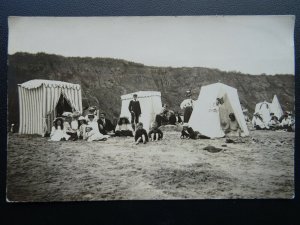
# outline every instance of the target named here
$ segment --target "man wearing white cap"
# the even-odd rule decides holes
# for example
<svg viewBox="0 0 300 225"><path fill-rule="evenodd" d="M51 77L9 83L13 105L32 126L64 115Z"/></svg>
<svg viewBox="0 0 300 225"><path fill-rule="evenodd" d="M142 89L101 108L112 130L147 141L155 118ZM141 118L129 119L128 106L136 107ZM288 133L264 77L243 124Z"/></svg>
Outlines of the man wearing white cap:
<svg viewBox="0 0 300 225"><path fill-rule="evenodd" d="M189 91L186 91L186 97L189 97L183 101L180 105L180 108L183 109L184 109L184 121L182 122L187 123L188 123L193 110L194 100L193 101L191 97L192 95L191 90L187 90Z"/></svg>

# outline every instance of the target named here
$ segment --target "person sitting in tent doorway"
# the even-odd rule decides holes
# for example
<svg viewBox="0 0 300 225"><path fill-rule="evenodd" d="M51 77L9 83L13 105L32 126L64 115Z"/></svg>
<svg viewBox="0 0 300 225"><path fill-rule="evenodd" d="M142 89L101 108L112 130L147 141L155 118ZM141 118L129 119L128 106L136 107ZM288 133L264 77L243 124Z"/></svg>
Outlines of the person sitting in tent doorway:
<svg viewBox="0 0 300 225"><path fill-rule="evenodd" d="M53 126L51 132L49 141L62 141L69 140L70 136L71 135L66 134L65 130L64 129L64 122L63 118L59 117L57 117L53 122Z"/></svg>
<svg viewBox="0 0 300 225"><path fill-rule="evenodd" d="M85 133L87 124L86 119L82 116L81 115L78 119L79 128L77 132L78 138L81 139L85 139Z"/></svg>
<svg viewBox="0 0 300 225"><path fill-rule="evenodd" d="M98 124L100 133L104 134L102 135L107 135L109 133L115 133L114 126L110 120L106 118L106 114L103 112L99 114Z"/></svg>
<svg viewBox="0 0 300 225"><path fill-rule="evenodd" d="M240 137L241 135L241 129L239 125L238 121L237 121L235 116L234 113L230 113L229 115L229 119L226 126L225 125L224 132L226 136L236 136Z"/></svg>
<svg viewBox="0 0 300 225"><path fill-rule="evenodd" d="M120 117L117 123L117 125L115 129L115 135L120 137L123 136L128 137L126 136L133 137L133 131L130 123L128 118L126 117Z"/></svg>
<svg viewBox="0 0 300 225"><path fill-rule="evenodd" d="M148 136L146 131L147 130L143 129L143 122L142 124L141 122L137 124L137 129L135 133L135 142L138 146L139 143L143 143L146 144L149 140L148 141Z"/></svg>
<svg viewBox="0 0 300 225"><path fill-rule="evenodd" d="M187 99L186 99L180 104L180 108L184 110L184 121L182 122L187 123L188 123L193 110L194 100L193 101L191 97L192 95L191 90L187 90L189 91L186 91L186 95Z"/></svg>
<svg viewBox="0 0 300 225"><path fill-rule="evenodd" d="M163 133L158 127L157 123L155 122L153 122L150 130L148 134L148 138L149 137L151 141L157 141L162 139L163 137Z"/></svg>
<svg viewBox="0 0 300 225"><path fill-rule="evenodd" d="M131 114L131 122L133 130L135 130L135 127L138 122L139 124L139 118L141 115L141 110L140 103L137 99L137 94L133 94L133 100L130 101L129 106L128 108Z"/></svg>

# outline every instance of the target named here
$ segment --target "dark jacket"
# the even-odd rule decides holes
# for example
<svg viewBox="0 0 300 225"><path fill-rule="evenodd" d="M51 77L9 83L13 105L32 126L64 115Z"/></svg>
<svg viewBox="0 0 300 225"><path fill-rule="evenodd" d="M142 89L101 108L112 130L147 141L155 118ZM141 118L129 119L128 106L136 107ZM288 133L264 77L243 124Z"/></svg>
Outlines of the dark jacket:
<svg viewBox="0 0 300 225"><path fill-rule="evenodd" d="M136 115L140 115L141 113L141 109L140 104L138 100L137 101L131 100L129 104L129 107L128 108L130 112L133 111Z"/></svg>
<svg viewBox="0 0 300 225"><path fill-rule="evenodd" d="M155 134L158 133L159 134L159 138L162 139L163 137L163 132L158 128L154 129L151 129L148 134L149 138L153 132Z"/></svg>
<svg viewBox="0 0 300 225"><path fill-rule="evenodd" d="M177 119L175 114L174 114L170 116L169 120L169 124L174 125L176 125L176 122L181 123L182 123L182 120L180 116L178 114Z"/></svg>
<svg viewBox="0 0 300 225"><path fill-rule="evenodd" d="M188 127L187 130L182 130L181 134L181 138L185 138L196 139L197 137L197 133L195 132L194 131L191 127Z"/></svg>
<svg viewBox="0 0 300 225"><path fill-rule="evenodd" d="M105 119L105 127L103 124L103 122L101 118L97 120L100 133L104 134L104 135L108 133L106 132L114 131L114 127L112 123L109 119ZM103 126L103 129L100 128L100 124L101 125Z"/></svg>
<svg viewBox="0 0 300 225"><path fill-rule="evenodd" d="M148 143L148 137L147 133L145 129L137 129L135 133L135 141L139 140L137 139L143 136L141 135L145 135L145 138Z"/></svg>

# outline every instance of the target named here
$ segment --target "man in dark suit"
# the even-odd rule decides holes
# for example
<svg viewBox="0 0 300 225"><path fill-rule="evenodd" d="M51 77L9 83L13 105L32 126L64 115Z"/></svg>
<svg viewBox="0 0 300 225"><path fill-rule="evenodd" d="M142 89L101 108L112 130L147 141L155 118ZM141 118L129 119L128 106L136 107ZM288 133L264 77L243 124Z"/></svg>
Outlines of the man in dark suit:
<svg viewBox="0 0 300 225"><path fill-rule="evenodd" d="M133 100L130 101L129 106L128 108L131 114L131 121L133 128L134 130L135 128L135 124L139 123L139 118L141 114L141 109L139 101L137 99L137 94L134 94L133 96Z"/></svg>
<svg viewBox="0 0 300 225"><path fill-rule="evenodd" d="M97 120L98 124L99 130L101 134L105 135L109 132L113 132L114 134L114 126L110 120L105 118L106 116L106 114L104 113L100 113L98 121Z"/></svg>

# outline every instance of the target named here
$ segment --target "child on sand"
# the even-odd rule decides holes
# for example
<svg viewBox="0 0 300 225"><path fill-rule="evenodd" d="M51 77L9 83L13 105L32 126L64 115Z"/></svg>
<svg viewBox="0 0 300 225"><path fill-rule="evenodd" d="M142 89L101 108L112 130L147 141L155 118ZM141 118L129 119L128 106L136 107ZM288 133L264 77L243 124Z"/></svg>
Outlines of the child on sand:
<svg viewBox="0 0 300 225"><path fill-rule="evenodd" d="M79 126L78 124L79 128L77 132L77 134L80 140L81 139L85 139L85 134L87 123L84 117L82 116L80 116L78 120L79 124Z"/></svg>
<svg viewBox="0 0 300 225"><path fill-rule="evenodd" d="M149 135L151 141L157 141L162 139L163 137L163 133L158 127L157 123L155 122L153 122L152 125L151 129L148 134L148 137Z"/></svg>
<svg viewBox="0 0 300 225"><path fill-rule="evenodd" d="M143 129L143 125L141 122L137 124L137 129L135 133L135 143L137 144L142 143L146 144L148 141L148 137L147 133L145 129Z"/></svg>
<svg viewBox="0 0 300 225"><path fill-rule="evenodd" d="M50 141L55 141L68 140L70 137L70 135L66 134L65 130L64 129L63 123L63 118L59 117L57 117L54 121L50 136Z"/></svg>

